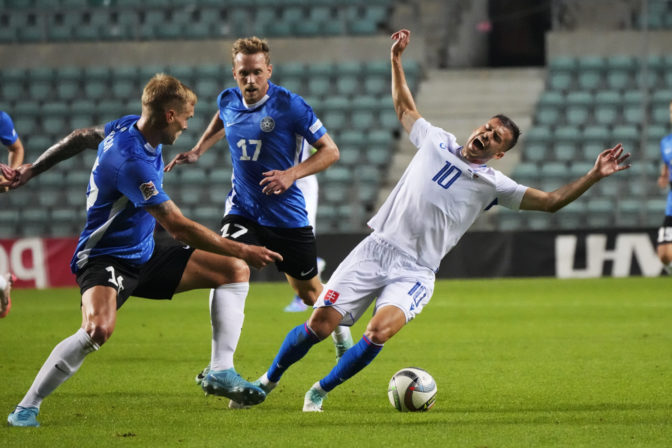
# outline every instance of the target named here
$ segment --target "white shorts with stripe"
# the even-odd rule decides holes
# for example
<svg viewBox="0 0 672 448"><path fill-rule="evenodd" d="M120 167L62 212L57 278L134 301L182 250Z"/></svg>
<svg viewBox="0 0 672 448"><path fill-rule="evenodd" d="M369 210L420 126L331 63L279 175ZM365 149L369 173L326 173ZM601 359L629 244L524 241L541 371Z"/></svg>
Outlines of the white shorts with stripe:
<svg viewBox="0 0 672 448"><path fill-rule="evenodd" d="M351 326L358 320L375 299L375 312L384 306L392 305L403 311L408 322L421 312L432 296L435 282L435 274L431 269L417 264L409 255L373 234L359 243L341 263L332 275L313 308L332 306L343 316L340 325Z"/></svg>

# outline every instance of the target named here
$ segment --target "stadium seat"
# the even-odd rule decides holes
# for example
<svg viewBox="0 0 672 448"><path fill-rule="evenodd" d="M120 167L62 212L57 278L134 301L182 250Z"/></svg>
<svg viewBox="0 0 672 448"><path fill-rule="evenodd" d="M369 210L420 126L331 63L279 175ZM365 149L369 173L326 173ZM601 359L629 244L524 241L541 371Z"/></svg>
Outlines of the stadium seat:
<svg viewBox="0 0 672 448"><path fill-rule="evenodd" d="M526 141L522 152L524 159L528 161L539 162L546 160L551 152L551 148L543 143L532 140L533 141Z"/></svg>
<svg viewBox="0 0 672 448"><path fill-rule="evenodd" d="M593 119L595 123L605 125L610 125L617 124L619 120L620 116L620 105L603 104L599 104L594 107L593 113Z"/></svg>
<svg viewBox="0 0 672 448"><path fill-rule="evenodd" d="M548 85L551 90L560 91L565 91L569 90L573 83L573 74L566 72L555 72L551 71L548 76Z"/></svg>
<svg viewBox="0 0 672 448"><path fill-rule="evenodd" d="M631 83L631 77L629 71L625 70L618 70L614 69L607 72L606 77L606 84L610 89L623 90L629 87Z"/></svg>
<svg viewBox="0 0 672 448"><path fill-rule="evenodd" d="M27 94L22 81L6 80L3 79L0 83L0 93L3 100L8 102L22 100L26 97Z"/></svg>
<svg viewBox="0 0 672 448"><path fill-rule="evenodd" d="M561 122L561 110L559 107L552 105L543 105L539 104L537 108L535 115L536 122L543 125L555 125Z"/></svg>
<svg viewBox="0 0 672 448"><path fill-rule="evenodd" d="M577 59L573 57L565 56L558 56L550 60L548 65L550 70L555 71L573 71L577 69L578 65Z"/></svg>
<svg viewBox="0 0 672 448"><path fill-rule="evenodd" d="M622 54L617 54L606 57L606 66L608 71L614 70L625 71L632 71L636 69L638 61L634 56Z"/></svg>
<svg viewBox="0 0 672 448"><path fill-rule="evenodd" d="M652 122L656 124L664 124L670 122L670 110L669 105L657 104L653 106L651 113Z"/></svg>
<svg viewBox="0 0 672 448"><path fill-rule="evenodd" d="M577 80L578 87L585 90L594 90L602 86L603 81L601 72L596 70L587 70L579 73Z"/></svg>
<svg viewBox="0 0 672 448"><path fill-rule="evenodd" d="M615 142L623 143L624 146L633 148L638 145L641 137L640 133L637 126L633 125L622 124L615 127L612 132L612 136Z"/></svg>
<svg viewBox="0 0 672 448"><path fill-rule="evenodd" d="M388 92L390 88L389 82L387 77L378 77L372 76L366 78L364 82L364 88L365 92L369 95L382 95Z"/></svg>
<svg viewBox="0 0 672 448"><path fill-rule="evenodd" d="M358 93L359 87L359 81L356 76L350 75L343 75L338 78L336 82L337 91L338 95L353 96Z"/></svg>
<svg viewBox="0 0 672 448"><path fill-rule="evenodd" d="M388 130L392 130L399 129L400 123L395 110L391 109L386 109L379 112L379 120L381 127Z"/></svg>
<svg viewBox="0 0 672 448"><path fill-rule="evenodd" d="M600 147L606 148L610 143L611 137L611 133L607 127L603 126L593 125L595 126L586 126L582 133L582 145L584 146L592 144L596 144Z"/></svg>
<svg viewBox="0 0 672 448"><path fill-rule="evenodd" d="M353 128L365 131L369 129L374 126L375 121L376 117L374 115L371 111L363 110L353 110L351 113L350 121Z"/></svg>

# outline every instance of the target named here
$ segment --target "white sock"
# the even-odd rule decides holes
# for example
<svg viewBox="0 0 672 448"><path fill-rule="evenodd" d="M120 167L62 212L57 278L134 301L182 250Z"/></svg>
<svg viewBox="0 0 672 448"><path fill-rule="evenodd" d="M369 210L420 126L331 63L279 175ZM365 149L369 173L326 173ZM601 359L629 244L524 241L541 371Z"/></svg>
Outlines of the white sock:
<svg viewBox="0 0 672 448"><path fill-rule="evenodd" d="M351 334L350 327L346 326L337 326L332 333L332 337L335 343L345 342L352 339Z"/></svg>
<svg viewBox="0 0 672 448"><path fill-rule="evenodd" d="M4 290L7 285L7 280L4 275L0 275L0 291Z"/></svg>
<svg viewBox="0 0 672 448"><path fill-rule="evenodd" d="M672 275L672 263L666 264L668 265L663 264L663 269L668 275ZM0 289L2 289L1 287Z"/></svg>
<svg viewBox="0 0 672 448"><path fill-rule="evenodd" d="M249 281L224 285L212 290L210 296L210 309L212 332L211 371L230 369L234 367L233 357L241 334L244 318L244 310L246 298L249 288Z"/></svg>
<svg viewBox="0 0 672 448"><path fill-rule="evenodd" d="M264 387L265 385L265 390L272 390L279 383L275 382L271 382L268 378L267 373L266 371L259 379L259 381Z"/></svg>
<svg viewBox="0 0 672 448"><path fill-rule="evenodd" d="M34 381L29 390L19 405L23 407L40 407L41 403L46 397L75 373L83 363L85 357L90 353L99 349L99 347L84 330L80 328L76 333L65 339L56 345L38 373Z"/></svg>
<svg viewBox="0 0 672 448"><path fill-rule="evenodd" d="M318 380L311 388L314 390L320 395L323 397L324 397L328 394L321 386L319 381Z"/></svg>

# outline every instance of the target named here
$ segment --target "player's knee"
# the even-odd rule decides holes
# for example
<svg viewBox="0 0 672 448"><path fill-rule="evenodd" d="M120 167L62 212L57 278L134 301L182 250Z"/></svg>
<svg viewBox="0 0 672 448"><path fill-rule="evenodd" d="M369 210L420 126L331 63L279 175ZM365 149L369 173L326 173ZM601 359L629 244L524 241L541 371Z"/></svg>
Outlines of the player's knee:
<svg viewBox="0 0 672 448"><path fill-rule="evenodd" d="M672 250L668 250L664 249L666 250L658 250L658 254L659 258L664 265L669 265L672 261Z"/></svg>
<svg viewBox="0 0 672 448"><path fill-rule="evenodd" d="M101 347L111 336L114 330L114 325L105 323L87 322L84 329L91 339L95 342Z"/></svg>
<svg viewBox="0 0 672 448"><path fill-rule="evenodd" d="M297 294L305 304L309 306L313 306L317 300L318 296L318 295L316 291L298 291Z"/></svg>
<svg viewBox="0 0 672 448"><path fill-rule="evenodd" d="M372 342L376 344L383 344L389 340L395 333L395 332L392 328L369 324L365 332L365 336Z"/></svg>
<svg viewBox="0 0 672 448"><path fill-rule="evenodd" d="M234 259L231 264L230 271L231 283L245 282L249 281L250 275L250 269L247 263L242 260L238 259Z"/></svg>
<svg viewBox="0 0 672 448"><path fill-rule="evenodd" d="M317 337L321 340L323 340L331 334L338 325L339 319L331 313L323 309L319 309L313 313L308 321L308 326Z"/></svg>

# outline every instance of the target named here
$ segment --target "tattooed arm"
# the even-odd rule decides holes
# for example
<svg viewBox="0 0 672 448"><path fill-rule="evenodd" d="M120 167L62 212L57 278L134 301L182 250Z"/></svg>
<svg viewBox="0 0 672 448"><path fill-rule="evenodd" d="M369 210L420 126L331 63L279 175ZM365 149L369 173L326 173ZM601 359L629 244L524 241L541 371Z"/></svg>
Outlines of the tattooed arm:
<svg viewBox="0 0 672 448"><path fill-rule="evenodd" d="M104 126L96 126L94 127L77 129L43 152L34 162L21 165L15 169L12 176L5 176L8 180L1 184L7 186L11 189L17 188L28 182L31 178L49 169L58 163L80 153L85 149L97 149L98 145L104 138Z"/></svg>

